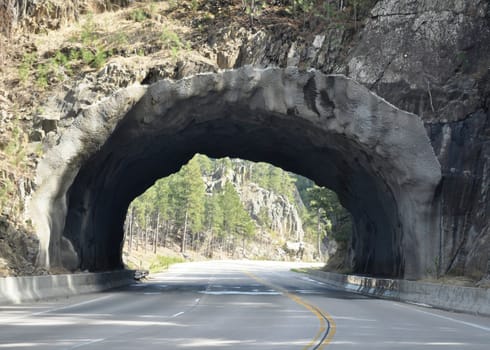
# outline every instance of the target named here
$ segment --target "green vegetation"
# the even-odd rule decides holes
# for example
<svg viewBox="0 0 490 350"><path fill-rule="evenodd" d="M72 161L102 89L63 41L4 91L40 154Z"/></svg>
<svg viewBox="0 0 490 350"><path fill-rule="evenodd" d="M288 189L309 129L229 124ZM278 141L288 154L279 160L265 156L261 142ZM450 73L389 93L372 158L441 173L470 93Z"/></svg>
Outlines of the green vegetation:
<svg viewBox="0 0 490 350"><path fill-rule="evenodd" d="M113 45L116 46L121 46L126 45L129 43L129 39L126 33L122 32L118 32L108 38L108 42Z"/></svg>
<svg viewBox="0 0 490 350"><path fill-rule="evenodd" d="M37 67L37 75L36 82L39 88L44 89L48 86L48 75L50 74L51 68L48 62L43 64L39 64Z"/></svg>
<svg viewBox="0 0 490 350"><path fill-rule="evenodd" d="M310 215L308 219L310 226L316 226L317 244L318 254L321 255L320 243L326 235L333 239L344 249L351 238L352 226L350 215L345 208L341 206L335 193L327 188L314 186L307 189L307 195L310 211Z"/></svg>
<svg viewBox="0 0 490 350"><path fill-rule="evenodd" d="M313 268L291 268L290 270L291 272L302 273L309 273L307 272Z"/></svg>
<svg viewBox="0 0 490 350"><path fill-rule="evenodd" d="M34 53L25 53L23 56L21 63L18 69L18 73L21 81L25 82L29 77L30 75L31 70L33 67L37 59L37 55Z"/></svg>
<svg viewBox="0 0 490 350"><path fill-rule="evenodd" d="M150 266L150 273L156 273L164 271L168 269L170 265L178 263L181 263L185 261L183 258L177 257L169 257L165 256L157 255L153 260Z"/></svg>
<svg viewBox="0 0 490 350"><path fill-rule="evenodd" d="M100 47L96 47L95 49L91 49L85 48L81 49L80 53L80 57L83 63L92 67L93 68L98 69L102 67L106 63L107 59L110 55L110 51L107 51Z"/></svg>
<svg viewBox="0 0 490 350"><path fill-rule="evenodd" d="M32 75L35 77L34 81L37 87L42 90L46 89L52 80L63 81L68 77L72 76L75 67L81 64L87 65L93 68L99 69L105 64L111 52L99 47L93 48L81 48L61 49L54 52L51 58L42 60L35 53L25 54L18 68L18 75L21 82L26 83Z"/></svg>
<svg viewBox="0 0 490 350"><path fill-rule="evenodd" d="M191 0L191 2L190 6L193 13L194 13L198 10L199 6L199 1L197 0Z"/></svg>
<svg viewBox="0 0 490 350"><path fill-rule="evenodd" d="M23 182L19 182L25 175L28 169L26 146L27 142L27 136L18 125L16 120L14 128L8 134L8 141L5 143L0 143L0 209L1 207L0 215L6 214L13 219L20 217L23 209L23 200L18 189Z"/></svg>
<svg viewBox="0 0 490 350"><path fill-rule="evenodd" d="M96 30L96 26L93 20L93 15L89 14L86 20L82 26L80 36L79 38L73 38L74 41L80 41L83 45L88 46L93 44L94 42L98 37Z"/></svg>
<svg viewBox="0 0 490 350"><path fill-rule="evenodd" d="M160 36L160 40L163 46L163 48L169 49L171 50L173 54L178 53L180 49L181 49L185 46L184 45L181 40L177 33L163 26L162 31Z"/></svg>
<svg viewBox="0 0 490 350"><path fill-rule="evenodd" d="M133 201L129 210L130 242L136 241L134 249L138 249L141 244L146 251L151 244L155 253L157 246L167 246L170 240L180 242L180 252L185 253L189 248L195 250L204 249L209 250L218 247L230 252L234 250L238 241L242 242L251 239L255 233L255 225L240 201L238 194L232 184L228 182L220 192L207 193L203 179L204 173L213 171L222 166L221 162L212 163L208 158L201 155L197 155L177 173L158 181L142 195ZM127 249L133 249L132 242ZM216 168L210 168L211 164Z"/></svg>
<svg viewBox="0 0 490 350"><path fill-rule="evenodd" d="M130 15L130 19L136 22L142 22L146 20L149 16L143 9L139 8L134 10L133 10Z"/></svg>

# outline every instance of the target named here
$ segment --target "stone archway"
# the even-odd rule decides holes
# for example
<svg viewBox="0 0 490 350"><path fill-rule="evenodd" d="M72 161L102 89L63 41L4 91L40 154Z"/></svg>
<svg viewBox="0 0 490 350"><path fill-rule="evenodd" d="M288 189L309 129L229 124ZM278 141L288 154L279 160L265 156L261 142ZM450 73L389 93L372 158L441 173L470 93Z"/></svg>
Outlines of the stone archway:
<svg viewBox="0 0 490 350"><path fill-rule="evenodd" d="M203 74L177 81L162 80L150 86L136 85L125 89L80 114L71 127L63 133L59 143L50 150L39 165L37 182L39 186L32 200L32 216L43 245L42 263L95 271L120 267L125 213L130 202L158 179L176 171L197 152L214 157L228 156L270 163L305 176L337 192L342 203L353 215L355 226L353 246L356 272L390 276L421 277L433 268L438 246L438 219L435 192L441 176L440 168L419 116L398 109L354 81L341 75L325 75L316 71L300 72L296 69L255 69L246 67L216 74Z"/></svg>

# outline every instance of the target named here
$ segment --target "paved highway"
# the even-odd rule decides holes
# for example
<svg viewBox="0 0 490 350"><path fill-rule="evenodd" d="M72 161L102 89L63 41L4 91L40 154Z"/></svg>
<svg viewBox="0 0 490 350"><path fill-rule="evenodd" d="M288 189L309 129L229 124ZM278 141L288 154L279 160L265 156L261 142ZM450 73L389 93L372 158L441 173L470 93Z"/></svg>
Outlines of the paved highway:
<svg viewBox="0 0 490 350"><path fill-rule="evenodd" d="M119 290L45 302L0 307L0 349L240 349L490 349L490 318L451 313L396 302L367 298L334 290L306 275L289 271L295 264L287 263L241 261L223 261L180 264L172 267L168 272L156 275L148 282L137 283Z"/></svg>

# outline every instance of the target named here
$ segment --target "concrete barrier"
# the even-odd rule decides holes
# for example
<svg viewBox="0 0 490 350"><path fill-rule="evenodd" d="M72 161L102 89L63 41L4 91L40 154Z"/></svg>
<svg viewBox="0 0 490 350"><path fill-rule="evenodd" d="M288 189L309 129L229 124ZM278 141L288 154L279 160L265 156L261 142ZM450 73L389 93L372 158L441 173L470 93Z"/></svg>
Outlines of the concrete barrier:
<svg viewBox="0 0 490 350"><path fill-rule="evenodd" d="M309 274L314 276L318 279L327 284L343 290L365 295L370 296L406 302L414 303L451 311L468 313L486 316L490 316L490 289L486 288L478 288L402 280L390 279L383 279L351 275L346 275L315 270L309 270Z"/></svg>
<svg viewBox="0 0 490 350"><path fill-rule="evenodd" d="M12 277L0 278L0 304L7 303L17 303L60 297L64 297L86 293L97 292L130 284L134 279L134 271L130 270L120 270L116 271L97 273L87 273L20 277Z"/></svg>

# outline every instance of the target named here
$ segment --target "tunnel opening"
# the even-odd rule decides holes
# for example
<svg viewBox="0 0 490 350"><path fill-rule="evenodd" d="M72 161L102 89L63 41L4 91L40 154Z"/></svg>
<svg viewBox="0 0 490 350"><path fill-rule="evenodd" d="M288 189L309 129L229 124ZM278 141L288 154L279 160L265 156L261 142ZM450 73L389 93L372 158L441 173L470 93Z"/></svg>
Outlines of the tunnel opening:
<svg viewBox="0 0 490 350"><path fill-rule="evenodd" d="M228 158L213 159L201 154L197 154L176 173L160 180L131 202L126 215L124 231L123 263L130 268L158 272L169 263L188 260L229 259L325 262L330 270L345 271L350 269L348 258L348 246L351 240L352 228L351 215L339 202L335 193L317 185L309 179L268 164Z"/></svg>
<svg viewBox="0 0 490 350"><path fill-rule="evenodd" d="M331 134L327 141L308 125L285 124L272 116L261 116L259 120L266 119L267 128L252 121L244 124L224 115L208 123L189 125L184 132L173 135L157 135L152 139L138 137L128 145L129 135L122 131L134 129L124 124L120 125L121 134L116 131L99 154L82 168L69 193L71 206L69 208L64 236L70 240L81 259L81 269L94 271L122 266L120 249L123 236L123 226L126 210L132 200L150 186L159 178L175 172L198 151L214 158L229 156L256 161L264 161L309 177L319 184L334 189L347 209L353 213L358 232L364 238L355 241L354 250L359 252L354 263L354 271L358 273L397 276L403 273L403 267L398 247L401 239L395 200L389 188L378 178L373 177L372 161L366 154L359 152L356 157L346 159L345 154L352 154L356 148L345 138ZM85 211L79 208L94 208L92 216L79 215ZM240 114L253 115L258 113L240 107ZM307 138L298 138L298 132L308 134ZM176 106L176 111L186 108L187 104ZM340 150L332 149L328 144L335 144ZM314 145L312 140L319 141L322 145ZM140 145L134 151L133 143Z"/></svg>
<svg viewBox="0 0 490 350"><path fill-rule="evenodd" d="M418 277L429 273L435 248L432 217L433 192L440 178L440 168L431 148L422 123L417 116L398 109L344 76L327 76L315 71L301 72L294 69L244 69L216 74L205 74L175 82L164 80L149 86L135 105L111 120L106 109L87 113L88 118L75 126L80 146L77 154L67 168L52 170L60 174L62 184L50 198L51 214L46 220L49 232L50 264L93 271L108 270L122 267L121 251L126 213L131 201L160 179L176 172L198 152L213 158L229 157L269 163L313 180L318 185L330 188L337 194L342 205L352 214L354 226L352 244L354 272L379 276ZM65 256L58 251L63 244L67 247ZM98 118L104 121L100 127L94 122ZM114 122L113 127L107 127L107 121Z"/></svg>

